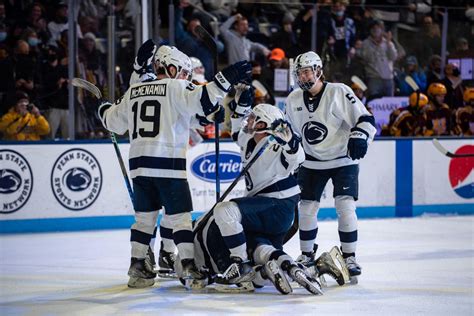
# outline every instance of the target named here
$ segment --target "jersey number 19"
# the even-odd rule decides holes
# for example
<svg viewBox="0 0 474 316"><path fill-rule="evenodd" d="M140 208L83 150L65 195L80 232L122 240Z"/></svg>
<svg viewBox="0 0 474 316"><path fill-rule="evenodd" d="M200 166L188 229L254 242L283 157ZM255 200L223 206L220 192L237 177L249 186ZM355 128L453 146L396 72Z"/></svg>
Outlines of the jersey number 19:
<svg viewBox="0 0 474 316"><path fill-rule="evenodd" d="M145 100L139 107L139 102L135 102L132 107L133 117L133 121L134 125L133 128L132 139L136 139L139 135L143 138L147 137L151 138L155 137L159 134L160 124L160 116L161 104L156 100ZM142 123L151 123L152 129L150 130L140 126L146 125ZM147 112L151 113L153 114L147 114ZM138 111L139 113L139 119L138 116ZM149 126L151 124L146 124ZM152 108L149 110L147 109Z"/></svg>

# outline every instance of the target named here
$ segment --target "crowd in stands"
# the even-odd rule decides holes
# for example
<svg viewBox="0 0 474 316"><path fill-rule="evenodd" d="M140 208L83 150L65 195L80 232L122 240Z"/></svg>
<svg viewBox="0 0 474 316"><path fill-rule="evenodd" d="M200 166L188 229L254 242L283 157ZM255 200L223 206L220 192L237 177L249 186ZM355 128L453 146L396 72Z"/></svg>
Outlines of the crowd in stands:
<svg viewBox="0 0 474 316"><path fill-rule="evenodd" d="M358 97L366 103L379 97L404 96L409 99L408 106L394 111L387 126L382 129L382 136L398 136L472 135L474 131L474 83L472 71L474 56L474 6L468 1L451 1L447 12L443 7L447 4L439 1L403 0L382 1L372 0L317 0L315 49L323 61L325 78L332 82L341 82L351 86ZM174 17L169 19L167 1L161 1L159 8L163 38L154 40L163 44L169 43L166 24L174 21L175 45L186 54L197 58L203 65L205 80L209 81L215 72L213 54L203 45L195 31L196 25L201 25L218 38L219 66L245 59L252 61L253 71L254 103L278 103L278 99L287 95L290 88L288 79L289 59L311 49L314 5L300 1L276 1L269 3L229 0L175 0ZM0 0L0 131L5 139L67 138L69 112L68 101L68 3L56 0L24 1ZM117 75L115 95L120 95L126 90L135 51L133 37L138 1L117 0L112 8L107 1L78 0L78 51L76 76L91 81L108 95L106 60L107 15L112 9L117 17L117 29L121 36L117 44ZM103 137L104 133L96 115L95 99L78 90L75 100L76 138ZM36 120L23 120L29 128L18 126L17 137L11 136L12 126L7 123L14 113L29 113ZM446 63L441 59L443 16L449 11ZM406 77L412 78L420 88L416 91L407 84ZM363 88L352 80L354 75L367 85ZM24 109L21 105L26 99L31 104ZM21 93L26 94L26 98L18 99ZM40 125L31 128L33 121ZM30 131L32 137L22 135ZM42 120L49 124L46 130Z"/></svg>

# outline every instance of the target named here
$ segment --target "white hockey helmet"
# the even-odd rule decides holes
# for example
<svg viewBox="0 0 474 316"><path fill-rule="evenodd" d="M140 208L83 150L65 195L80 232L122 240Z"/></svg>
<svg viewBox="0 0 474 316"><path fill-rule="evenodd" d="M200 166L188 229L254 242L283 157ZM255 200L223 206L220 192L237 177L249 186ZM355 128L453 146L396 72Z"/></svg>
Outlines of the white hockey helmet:
<svg viewBox="0 0 474 316"><path fill-rule="evenodd" d="M168 53L164 52L162 57L160 55L158 60L162 67L164 67L165 72L168 77L174 79L185 79L189 80L192 75L192 65L191 61L187 55L175 48L168 51Z"/></svg>
<svg viewBox="0 0 474 316"><path fill-rule="evenodd" d="M198 58L194 57L190 57L192 63L193 71L192 77L192 81L197 84L203 84L207 82L204 75L205 73L205 69L202 63Z"/></svg>
<svg viewBox="0 0 474 316"><path fill-rule="evenodd" d="M173 50L177 50L177 48L173 46L163 45L162 45L156 50L154 58L155 63L160 63L164 58L164 56L169 55Z"/></svg>
<svg viewBox="0 0 474 316"><path fill-rule="evenodd" d="M197 68L204 68L202 63L198 58L194 57L190 57L193 69L194 71Z"/></svg>
<svg viewBox="0 0 474 316"><path fill-rule="evenodd" d="M255 106L244 119L242 129L243 127L244 132L251 134L256 133L262 133L269 132L273 123L277 120L284 120L285 116L283 112L277 107L270 104L262 103ZM257 123L265 123L265 127L257 127Z"/></svg>
<svg viewBox="0 0 474 316"><path fill-rule="evenodd" d="M294 68L293 75L296 81L301 89L307 91L311 89L316 83L323 74L323 67L321 59L315 52L310 51L305 53L304 53L297 56L294 63ZM312 73L307 73L310 69ZM312 75L311 79L307 78Z"/></svg>

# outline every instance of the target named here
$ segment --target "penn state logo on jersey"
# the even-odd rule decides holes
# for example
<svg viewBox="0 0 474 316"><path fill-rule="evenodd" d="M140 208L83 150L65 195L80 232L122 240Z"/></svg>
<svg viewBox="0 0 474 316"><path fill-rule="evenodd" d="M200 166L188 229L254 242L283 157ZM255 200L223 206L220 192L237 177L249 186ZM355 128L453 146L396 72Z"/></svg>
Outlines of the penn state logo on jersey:
<svg viewBox="0 0 474 316"><path fill-rule="evenodd" d="M102 174L100 165L97 159L89 152L85 150L76 148L67 151L60 155L54 165L51 174L51 185L55 197L60 204L70 210L77 211L82 210L92 205L100 194L102 183Z"/></svg>
<svg viewBox="0 0 474 316"><path fill-rule="evenodd" d="M308 144L313 145L317 144L321 142L326 138L328 134L328 130L326 126L318 122L314 121L310 121L305 124L304 125L302 129L302 133L305 139Z"/></svg>
<svg viewBox="0 0 474 316"><path fill-rule="evenodd" d="M15 151L9 150L0 150L0 201L1 213L12 213L22 208L26 203L31 195L33 187L33 177L32 170L27 160L22 155Z"/></svg>

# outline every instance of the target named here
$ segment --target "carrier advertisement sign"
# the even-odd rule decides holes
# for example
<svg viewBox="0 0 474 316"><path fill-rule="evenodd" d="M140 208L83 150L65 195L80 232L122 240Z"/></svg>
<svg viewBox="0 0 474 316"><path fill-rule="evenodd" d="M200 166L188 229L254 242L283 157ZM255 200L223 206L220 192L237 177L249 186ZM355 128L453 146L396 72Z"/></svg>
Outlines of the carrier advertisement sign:
<svg viewBox="0 0 474 316"><path fill-rule="evenodd" d="M360 162L359 185L359 199L357 204L361 206L395 206L395 141L381 141L371 143L367 156ZM202 143L188 150L187 162L188 166L188 180L195 210L203 211L211 208L216 201L215 170L215 151L213 143ZM228 142L220 144L219 169L221 188L221 196L242 169L240 162L240 148L234 143ZM321 200L321 207L334 208L333 187L331 181L328 181ZM243 177L230 193L227 199L244 196L245 192L245 182Z"/></svg>
<svg viewBox="0 0 474 316"><path fill-rule="evenodd" d="M456 158L449 158L438 151L433 145L431 141L418 141L414 147L413 154L413 205L428 205L471 204L474 208L474 160L472 157ZM474 154L474 141L465 139L463 140L440 140L440 143L449 151L456 154Z"/></svg>

